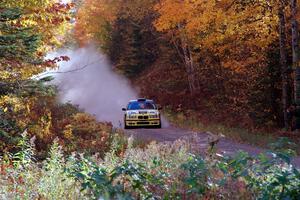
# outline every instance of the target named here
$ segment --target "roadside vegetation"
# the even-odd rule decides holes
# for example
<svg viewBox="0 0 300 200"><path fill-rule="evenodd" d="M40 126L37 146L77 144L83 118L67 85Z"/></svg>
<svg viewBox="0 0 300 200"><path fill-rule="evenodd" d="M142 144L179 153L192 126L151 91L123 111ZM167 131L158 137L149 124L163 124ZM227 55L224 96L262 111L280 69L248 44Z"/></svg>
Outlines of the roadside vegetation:
<svg viewBox="0 0 300 200"><path fill-rule="evenodd" d="M132 147L132 137L126 143L127 148L118 153L121 148L119 140L113 141L114 145L103 157L74 153L67 157L57 140L54 141L45 160L41 162L36 161L35 148L23 133L23 138L19 141L17 153L11 154L5 154L0 161L0 199L108 199L243 199L298 199L300 192L300 171L290 164L291 159L295 152L287 147L294 147L285 138L274 144L272 153L260 155L253 157L244 152L240 152L231 158L208 152L205 156L199 156L199 152L192 152L190 147L194 144L179 140L173 143L151 143L144 148Z"/></svg>

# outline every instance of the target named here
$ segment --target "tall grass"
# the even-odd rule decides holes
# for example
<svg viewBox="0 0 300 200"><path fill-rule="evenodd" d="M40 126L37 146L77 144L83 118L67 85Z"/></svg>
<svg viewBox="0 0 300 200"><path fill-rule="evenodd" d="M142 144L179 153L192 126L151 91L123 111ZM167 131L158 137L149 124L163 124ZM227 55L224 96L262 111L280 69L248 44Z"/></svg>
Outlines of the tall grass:
<svg viewBox="0 0 300 200"><path fill-rule="evenodd" d="M199 156L189 148L193 145L184 140L179 140L173 143L151 143L144 148L134 146L132 137L128 139L124 152L120 153L120 149L124 148L124 141L115 137L111 149L102 160L98 155L90 156L74 153L68 156L64 155L63 150L56 139L49 151L48 158L43 161L35 161L35 146L23 135L18 147L20 152L13 154L7 154L0 159L0 199L105 199L198 199L297 199L300 195L300 171L291 164L291 158L296 152L286 148L293 143L283 139L272 145L274 151L268 155L261 154L257 157L252 157L242 151L233 157Z"/></svg>

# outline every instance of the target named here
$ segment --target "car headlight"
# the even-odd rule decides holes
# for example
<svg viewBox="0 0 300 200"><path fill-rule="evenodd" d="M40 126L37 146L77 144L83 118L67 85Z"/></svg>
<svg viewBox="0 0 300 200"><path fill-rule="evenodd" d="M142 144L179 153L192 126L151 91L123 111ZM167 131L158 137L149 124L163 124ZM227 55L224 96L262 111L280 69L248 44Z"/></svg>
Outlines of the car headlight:
<svg viewBox="0 0 300 200"><path fill-rule="evenodd" d="M138 117L135 115L127 115L127 119L136 119Z"/></svg>
<svg viewBox="0 0 300 200"><path fill-rule="evenodd" d="M150 118L155 119L160 117L158 116L160 115L155 114L157 115L150 115L149 119Z"/></svg>

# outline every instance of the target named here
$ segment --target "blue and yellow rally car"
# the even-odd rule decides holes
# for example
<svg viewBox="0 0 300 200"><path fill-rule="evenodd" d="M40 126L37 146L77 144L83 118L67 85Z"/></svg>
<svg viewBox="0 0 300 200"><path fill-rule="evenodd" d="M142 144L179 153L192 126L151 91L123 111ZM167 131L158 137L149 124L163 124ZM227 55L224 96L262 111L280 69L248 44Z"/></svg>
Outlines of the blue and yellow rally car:
<svg viewBox="0 0 300 200"><path fill-rule="evenodd" d="M127 108L123 108L122 110L125 111L124 118L124 125L125 129L136 127L150 127L161 128L161 118L158 106L155 104L153 100L151 100L143 98L140 98L136 100L132 100L128 103Z"/></svg>

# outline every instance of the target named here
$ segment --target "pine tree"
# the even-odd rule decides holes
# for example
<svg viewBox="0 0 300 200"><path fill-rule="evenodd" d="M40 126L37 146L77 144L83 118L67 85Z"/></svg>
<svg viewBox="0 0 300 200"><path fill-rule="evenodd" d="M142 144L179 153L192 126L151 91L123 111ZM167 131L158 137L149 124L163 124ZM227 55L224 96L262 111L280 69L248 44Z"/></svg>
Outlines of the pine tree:
<svg viewBox="0 0 300 200"><path fill-rule="evenodd" d="M18 62L33 63L35 60L35 53L39 45L39 41L40 39L38 35L34 33L31 28L25 28L18 24L18 19L20 19L23 13L17 8L14 9L0 8L0 64L5 65L5 62L11 61ZM3 66L1 66L1 71L2 69Z"/></svg>

